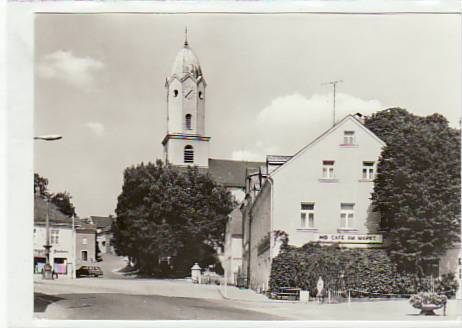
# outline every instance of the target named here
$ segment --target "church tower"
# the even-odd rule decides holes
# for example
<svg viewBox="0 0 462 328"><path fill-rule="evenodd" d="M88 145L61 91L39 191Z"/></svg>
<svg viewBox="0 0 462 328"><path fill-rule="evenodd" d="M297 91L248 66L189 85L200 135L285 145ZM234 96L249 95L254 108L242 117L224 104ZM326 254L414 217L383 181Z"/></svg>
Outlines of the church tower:
<svg viewBox="0 0 462 328"><path fill-rule="evenodd" d="M193 165L206 168L208 167L209 150L209 143L210 137L205 137L205 93L206 83L202 74L201 67L198 59L189 45L186 36L184 46L178 53L175 59L170 76L166 79L167 103L167 133L162 142L164 149L165 160L176 166L184 166Z"/></svg>

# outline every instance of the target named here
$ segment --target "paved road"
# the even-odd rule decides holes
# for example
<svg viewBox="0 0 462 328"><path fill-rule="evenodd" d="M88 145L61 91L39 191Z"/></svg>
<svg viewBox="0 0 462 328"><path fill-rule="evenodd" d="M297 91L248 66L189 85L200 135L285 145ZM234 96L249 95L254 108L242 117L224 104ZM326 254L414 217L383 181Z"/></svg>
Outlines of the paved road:
<svg viewBox="0 0 462 328"><path fill-rule="evenodd" d="M109 293L77 294L63 294L50 296L36 293L35 298L36 302L35 313L38 318L56 319L99 320L287 320L287 318L235 307L227 300L213 300L178 297L171 297L155 295L132 295Z"/></svg>

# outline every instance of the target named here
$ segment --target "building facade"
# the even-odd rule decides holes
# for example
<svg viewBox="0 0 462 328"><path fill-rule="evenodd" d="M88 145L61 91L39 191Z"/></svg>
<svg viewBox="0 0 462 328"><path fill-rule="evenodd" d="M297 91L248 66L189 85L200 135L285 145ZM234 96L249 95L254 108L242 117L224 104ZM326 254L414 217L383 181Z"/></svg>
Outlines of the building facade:
<svg viewBox="0 0 462 328"><path fill-rule="evenodd" d="M96 239L96 228L89 224L83 222L77 218L72 219L64 215L54 204L50 203L36 195L34 203L34 226L33 234L34 256L34 263L33 272L40 275L46 262L46 254L44 246L48 244L47 238L51 247L49 257L50 264L55 272L59 275L73 276L75 272L80 266L94 264L96 261L95 245ZM47 217L49 222L48 229L46 225Z"/></svg>
<svg viewBox="0 0 462 328"><path fill-rule="evenodd" d="M96 240L99 250L101 254L114 254L114 249L112 241L113 237L112 229L112 225L114 218L110 216L109 217L97 216L91 216L86 220L96 227ZM98 256L98 254L95 255Z"/></svg>
<svg viewBox="0 0 462 328"><path fill-rule="evenodd" d="M238 280L241 275L242 267L242 215L239 208L235 208L231 213L227 223L225 231L224 250L222 264L224 271L224 277L228 284L237 285L241 283Z"/></svg>
<svg viewBox="0 0 462 328"><path fill-rule="evenodd" d="M267 290L272 260L277 255L280 244L278 237L280 232L287 232L290 245L301 246L308 242L318 242L324 244L337 243L345 247L379 247L383 245L382 235L378 233L378 216L371 211L370 197L373 190L373 181L376 170L376 164L382 149L385 144L362 124L355 116L349 115L293 156L268 156L266 171L257 179L249 179L246 201L242 209L244 232L244 266L248 274L249 286L254 289Z"/></svg>

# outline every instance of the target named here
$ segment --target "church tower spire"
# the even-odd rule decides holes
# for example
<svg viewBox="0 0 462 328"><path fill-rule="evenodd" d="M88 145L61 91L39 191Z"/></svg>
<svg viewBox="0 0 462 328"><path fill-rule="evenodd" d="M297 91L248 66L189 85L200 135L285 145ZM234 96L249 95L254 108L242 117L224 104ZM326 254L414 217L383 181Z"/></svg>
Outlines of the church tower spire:
<svg viewBox="0 0 462 328"><path fill-rule="evenodd" d="M165 160L176 166L185 166L192 165L202 167L208 167L209 142L210 138L205 135L205 92L206 84L199 61L189 45L187 35L187 26L185 29L185 36L184 47L178 52L173 64L170 76L166 79L167 103L167 132L162 142L164 149Z"/></svg>

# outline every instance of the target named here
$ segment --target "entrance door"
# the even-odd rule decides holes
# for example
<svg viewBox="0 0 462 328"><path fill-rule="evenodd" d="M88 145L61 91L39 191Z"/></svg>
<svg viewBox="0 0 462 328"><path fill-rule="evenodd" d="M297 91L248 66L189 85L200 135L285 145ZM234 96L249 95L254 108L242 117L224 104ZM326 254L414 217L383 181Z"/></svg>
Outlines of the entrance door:
<svg viewBox="0 0 462 328"><path fill-rule="evenodd" d="M54 271L59 274L67 274L67 258L57 258L55 257L53 262L54 264Z"/></svg>

